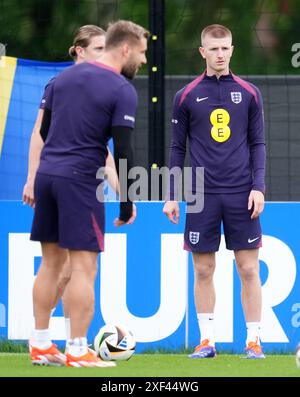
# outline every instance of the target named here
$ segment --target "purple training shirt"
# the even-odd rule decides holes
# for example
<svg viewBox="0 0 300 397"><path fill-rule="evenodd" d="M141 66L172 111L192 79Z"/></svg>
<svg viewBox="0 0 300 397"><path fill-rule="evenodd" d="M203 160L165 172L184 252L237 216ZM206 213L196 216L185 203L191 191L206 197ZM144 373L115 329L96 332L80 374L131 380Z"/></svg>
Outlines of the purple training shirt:
<svg viewBox="0 0 300 397"><path fill-rule="evenodd" d="M49 83L45 90L42 106L51 110L51 122L47 138L41 154L41 159L38 172L50 175L70 177L75 179L84 177L95 179L98 168L105 166L107 154L107 143L111 136L111 128L117 126L134 128L137 103L137 94L135 88L120 74L115 70L97 62L86 62L69 67Z"/></svg>
<svg viewBox="0 0 300 397"><path fill-rule="evenodd" d="M218 80L215 76L208 76L204 73L196 79L176 93L173 104L172 131L169 168L178 167L183 168L186 149L186 141L189 140L190 162L195 176L195 167L204 167L204 187L206 193L234 193L253 190L265 191L265 144L262 97L257 87L232 74L221 76ZM176 199L176 192L174 192L174 185L170 184L170 199Z"/></svg>

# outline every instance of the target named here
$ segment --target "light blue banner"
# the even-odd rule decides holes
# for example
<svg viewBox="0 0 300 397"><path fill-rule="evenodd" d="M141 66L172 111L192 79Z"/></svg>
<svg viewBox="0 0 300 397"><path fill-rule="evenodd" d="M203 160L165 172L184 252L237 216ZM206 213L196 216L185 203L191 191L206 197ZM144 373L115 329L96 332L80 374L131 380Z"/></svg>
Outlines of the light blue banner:
<svg viewBox="0 0 300 397"><path fill-rule="evenodd" d="M17 200L21 199L24 184L26 180L27 172L29 143L32 131L37 115L39 107L46 84L55 76L67 67L73 64L70 62L64 62L58 63L33 61L22 59L16 59L16 67L10 96L7 116L3 133L3 146L0 155L0 200ZM0 78L0 93L3 89L3 82ZM0 68L0 77L4 70Z"/></svg>

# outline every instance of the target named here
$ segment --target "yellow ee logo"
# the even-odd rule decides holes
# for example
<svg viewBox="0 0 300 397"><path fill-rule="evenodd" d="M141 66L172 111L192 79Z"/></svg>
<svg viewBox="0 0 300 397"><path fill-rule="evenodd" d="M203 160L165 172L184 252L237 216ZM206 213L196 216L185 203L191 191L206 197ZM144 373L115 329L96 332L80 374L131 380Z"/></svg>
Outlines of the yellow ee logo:
<svg viewBox="0 0 300 397"><path fill-rule="evenodd" d="M227 141L231 135L231 131L228 125L230 121L230 116L228 112L224 109L216 109L211 113L210 117L210 121L213 126L211 130L211 135L214 140L221 143Z"/></svg>

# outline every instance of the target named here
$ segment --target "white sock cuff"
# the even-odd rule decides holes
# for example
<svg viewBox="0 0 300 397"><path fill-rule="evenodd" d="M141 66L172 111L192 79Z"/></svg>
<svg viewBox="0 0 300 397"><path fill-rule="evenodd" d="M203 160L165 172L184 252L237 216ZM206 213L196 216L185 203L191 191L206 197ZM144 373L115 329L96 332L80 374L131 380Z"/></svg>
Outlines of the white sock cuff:
<svg viewBox="0 0 300 397"><path fill-rule="evenodd" d="M77 337L72 340L69 340L69 343L77 346L87 346L87 338L85 337Z"/></svg>
<svg viewBox="0 0 300 397"><path fill-rule="evenodd" d="M46 349L50 347L51 347L52 343L50 337L50 333L49 329L33 329L31 338L30 339L30 343L31 345L41 349Z"/></svg>
<svg viewBox="0 0 300 397"><path fill-rule="evenodd" d="M250 342L254 342L260 344L260 322L246 322L247 332L246 344L247 346Z"/></svg>
<svg viewBox="0 0 300 397"><path fill-rule="evenodd" d="M67 345L67 350L70 355L77 357L79 357L87 353L88 351L87 338L85 337L77 337L72 340L68 340Z"/></svg>
<svg viewBox="0 0 300 397"><path fill-rule="evenodd" d="M65 318L65 328L66 336L66 340L69 340L71 337L71 323L70 318L66 317Z"/></svg>
<svg viewBox="0 0 300 397"><path fill-rule="evenodd" d="M49 337L50 332L48 327L48 329L33 329L32 335L37 338L39 339L43 339Z"/></svg>
<svg viewBox="0 0 300 397"><path fill-rule="evenodd" d="M260 329L261 327L261 322L246 322L246 325L247 329L256 328Z"/></svg>
<svg viewBox="0 0 300 397"><path fill-rule="evenodd" d="M204 341L204 340L208 339L210 345L214 345L215 341L214 322L214 314L212 313L197 313L197 316L200 334L201 338L200 337L200 342Z"/></svg>
<svg viewBox="0 0 300 397"><path fill-rule="evenodd" d="M206 319L206 321L210 320L214 320L214 313L197 313L197 318L199 321L203 320L205 321Z"/></svg>

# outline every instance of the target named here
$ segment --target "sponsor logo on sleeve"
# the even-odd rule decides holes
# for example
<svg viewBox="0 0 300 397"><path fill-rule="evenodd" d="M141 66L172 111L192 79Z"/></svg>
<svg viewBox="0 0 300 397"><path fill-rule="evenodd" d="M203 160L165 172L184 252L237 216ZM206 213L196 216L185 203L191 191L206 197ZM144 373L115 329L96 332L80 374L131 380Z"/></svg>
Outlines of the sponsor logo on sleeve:
<svg viewBox="0 0 300 397"><path fill-rule="evenodd" d="M135 118L134 117L129 115L125 115L124 118L125 120L132 121L134 123L135 122Z"/></svg>

